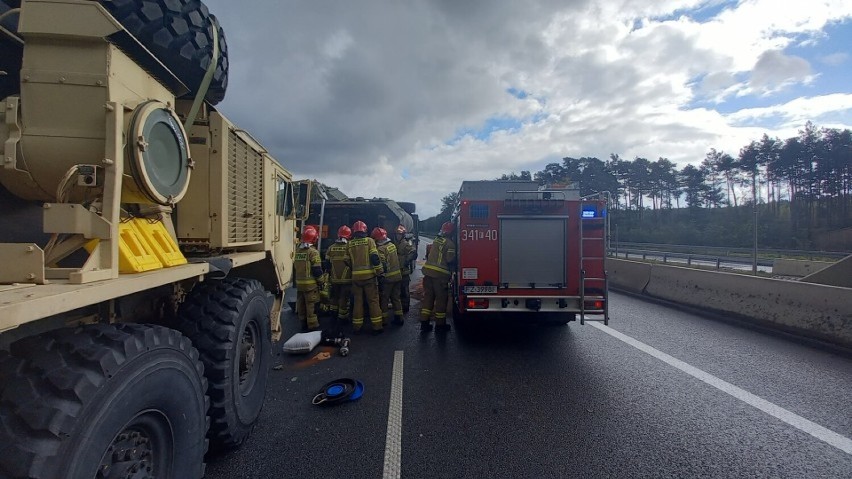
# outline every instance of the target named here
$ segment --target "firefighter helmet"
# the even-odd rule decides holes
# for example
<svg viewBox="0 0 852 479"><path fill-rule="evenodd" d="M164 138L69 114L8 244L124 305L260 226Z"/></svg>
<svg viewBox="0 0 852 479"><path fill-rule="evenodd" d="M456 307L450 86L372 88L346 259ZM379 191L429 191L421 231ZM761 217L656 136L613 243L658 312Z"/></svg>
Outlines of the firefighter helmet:
<svg viewBox="0 0 852 479"><path fill-rule="evenodd" d="M400 224L396 229L396 233L399 234L404 234L407 232L406 228L402 225Z"/></svg>
<svg viewBox="0 0 852 479"><path fill-rule="evenodd" d="M338 230L337 234L338 238L341 238L350 239L352 231L351 230L348 226L344 225L342 225Z"/></svg>
<svg viewBox="0 0 852 479"><path fill-rule="evenodd" d="M387 238L387 232L383 228L377 227L373 229L371 233L371 237L377 242L381 242L386 240Z"/></svg>
<svg viewBox="0 0 852 479"><path fill-rule="evenodd" d="M303 229L302 236L302 242L313 244L316 240L318 236L317 230L312 226L307 226Z"/></svg>
<svg viewBox="0 0 852 479"><path fill-rule="evenodd" d="M352 227L352 232L356 232L365 233L367 232L367 226L364 222L359 220L354 223Z"/></svg>
<svg viewBox="0 0 852 479"><path fill-rule="evenodd" d="M450 222L446 222L442 224L440 231L440 233L444 235L452 233L454 229L454 224Z"/></svg>

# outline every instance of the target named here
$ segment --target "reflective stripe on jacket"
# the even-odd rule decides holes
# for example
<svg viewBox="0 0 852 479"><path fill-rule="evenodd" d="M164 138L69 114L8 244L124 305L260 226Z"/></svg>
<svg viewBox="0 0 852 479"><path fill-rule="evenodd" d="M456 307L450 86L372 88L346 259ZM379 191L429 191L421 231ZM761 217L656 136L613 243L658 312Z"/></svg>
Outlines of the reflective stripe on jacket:
<svg viewBox="0 0 852 479"><path fill-rule="evenodd" d="M312 246L306 248L300 247L296 252L294 258L294 271L297 289L301 291L308 291L317 288L317 282L312 273L313 267L321 265L320 253Z"/></svg>
<svg viewBox="0 0 852 479"><path fill-rule="evenodd" d="M437 236L432 244L423 267L423 271L424 275L435 277L436 276L449 276L450 272L448 264L455 260L456 252L456 248L454 242L442 236Z"/></svg>
<svg viewBox="0 0 852 479"><path fill-rule="evenodd" d="M382 274L382 265L373 265L370 258L371 255L378 256L378 251L373 239L368 237L354 238L349 241L347 252L353 280L362 280L372 278Z"/></svg>
<svg viewBox="0 0 852 479"><path fill-rule="evenodd" d="M332 244L326 252L326 259L330 264L330 273L331 283L336 284L347 284L351 283L351 270L346 262L348 255L348 246L346 242L339 241Z"/></svg>
<svg viewBox="0 0 852 479"><path fill-rule="evenodd" d="M380 258L384 266L385 271L384 275L385 281L392 282L396 282L401 280L401 273L396 246L390 241L386 241L386 242L377 246Z"/></svg>

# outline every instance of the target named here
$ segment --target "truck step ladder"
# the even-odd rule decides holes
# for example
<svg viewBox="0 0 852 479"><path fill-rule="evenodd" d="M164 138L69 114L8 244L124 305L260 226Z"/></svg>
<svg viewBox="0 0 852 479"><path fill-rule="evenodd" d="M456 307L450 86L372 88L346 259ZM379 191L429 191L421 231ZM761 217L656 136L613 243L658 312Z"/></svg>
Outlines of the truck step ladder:
<svg viewBox="0 0 852 479"><path fill-rule="evenodd" d="M600 203L599 196L594 194L595 200L584 200L580 202L580 243L579 247L580 267L580 324L584 325L586 321L599 321L607 325L609 320L608 282L608 275L605 267L606 257L606 240L608 233L608 221L603 215L597 214ZM587 276L587 269L593 261L597 262L603 260L603 270L598 272L596 276ZM603 301L602 313L597 307L595 312L591 313L586 312L586 301ZM587 296L586 289L587 283L597 287L601 293ZM592 217L585 217L583 212L588 210L583 206L593 206L596 214ZM597 245L594 249L594 256L587 256L586 242ZM589 229L595 233L588 234ZM588 313L594 317L587 317Z"/></svg>

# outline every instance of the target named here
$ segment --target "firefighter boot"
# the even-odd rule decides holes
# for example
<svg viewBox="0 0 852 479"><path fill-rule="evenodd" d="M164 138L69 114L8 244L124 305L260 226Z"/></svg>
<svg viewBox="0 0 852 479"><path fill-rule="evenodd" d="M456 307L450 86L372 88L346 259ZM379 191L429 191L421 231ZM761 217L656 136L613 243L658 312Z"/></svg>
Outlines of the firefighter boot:
<svg viewBox="0 0 852 479"><path fill-rule="evenodd" d="M431 323L427 320L428 321L421 321L420 324L420 331L423 332L428 332L432 331L433 327Z"/></svg>
<svg viewBox="0 0 852 479"><path fill-rule="evenodd" d="M435 329L436 333L446 333L450 331L452 327L448 324L444 323L445 324L436 324Z"/></svg>
<svg viewBox="0 0 852 479"><path fill-rule="evenodd" d="M394 315L394 319L392 320L392 324L399 326L402 326L404 323L403 317L399 315Z"/></svg>

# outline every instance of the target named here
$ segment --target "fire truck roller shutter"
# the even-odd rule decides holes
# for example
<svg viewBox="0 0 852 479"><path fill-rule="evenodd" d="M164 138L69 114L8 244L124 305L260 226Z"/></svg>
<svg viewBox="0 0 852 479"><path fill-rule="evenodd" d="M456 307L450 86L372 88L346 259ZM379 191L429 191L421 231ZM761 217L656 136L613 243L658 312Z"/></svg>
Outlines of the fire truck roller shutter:
<svg viewBox="0 0 852 479"><path fill-rule="evenodd" d="M500 217L500 237L499 280L501 284L508 284L512 287L529 287L534 284L538 287L550 287L557 284L566 285L566 251L569 246L566 242L567 217L556 216L538 217Z"/></svg>

